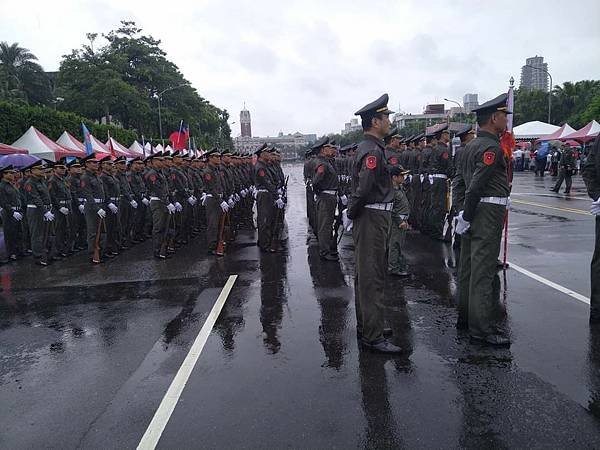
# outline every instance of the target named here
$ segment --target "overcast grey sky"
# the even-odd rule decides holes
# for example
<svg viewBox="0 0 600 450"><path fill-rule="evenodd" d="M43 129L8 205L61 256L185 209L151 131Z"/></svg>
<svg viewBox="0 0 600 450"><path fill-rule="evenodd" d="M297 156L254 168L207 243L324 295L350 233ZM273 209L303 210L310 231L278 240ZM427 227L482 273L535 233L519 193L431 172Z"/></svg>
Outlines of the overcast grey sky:
<svg viewBox="0 0 600 450"><path fill-rule="evenodd" d="M419 114L427 103L442 102L444 97L462 101L463 93L478 92L480 103L506 91L511 74L519 83L520 69L527 56L544 55L555 83L600 78L600 1L596 0L494 2L472 1L412 1L270 0L238 1L188 0L155 2L147 0L0 0L0 40L19 43L37 55L45 70L57 70L61 56L82 45L87 32L105 33L117 27L121 19L134 20L145 33L161 40L165 52L206 99L230 112L231 121L239 122L239 112L245 102L252 115L253 134L263 136L289 132L318 133L339 132L357 109L387 91L390 95L390 108ZM239 134L238 123L233 126L233 136Z"/></svg>

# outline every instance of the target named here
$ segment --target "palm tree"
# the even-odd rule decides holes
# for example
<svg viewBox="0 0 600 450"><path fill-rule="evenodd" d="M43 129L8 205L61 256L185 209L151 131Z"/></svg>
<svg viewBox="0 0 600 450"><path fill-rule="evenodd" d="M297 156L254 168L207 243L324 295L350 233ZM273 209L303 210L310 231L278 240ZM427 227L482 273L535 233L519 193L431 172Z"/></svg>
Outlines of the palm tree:
<svg viewBox="0 0 600 450"><path fill-rule="evenodd" d="M0 82L2 86L0 89L0 93L3 97L12 99L16 98L20 98L37 103L45 103L50 98L50 83L41 66L37 62L37 57L26 48L20 47L18 43L9 44L4 41L0 43Z"/></svg>

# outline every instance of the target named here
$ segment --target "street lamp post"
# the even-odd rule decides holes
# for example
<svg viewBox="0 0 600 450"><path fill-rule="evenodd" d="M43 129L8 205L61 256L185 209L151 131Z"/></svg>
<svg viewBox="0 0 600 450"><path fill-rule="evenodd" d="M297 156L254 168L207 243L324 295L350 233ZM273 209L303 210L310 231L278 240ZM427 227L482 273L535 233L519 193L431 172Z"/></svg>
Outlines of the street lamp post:
<svg viewBox="0 0 600 450"><path fill-rule="evenodd" d="M462 113L463 111L464 113L464 109L463 107L459 102L446 98L444 98L445 101L450 102L451 102L458 105L458 106Z"/></svg>
<svg viewBox="0 0 600 450"><path fill-rule="evenodd" d="M184 86L188 86L187 82L182 84L165 89L159 93L158 94L157 98L158 102L158 106L159 128L159 132L161 141L164 146L162 127L161 108L161 96L166 92L180 88Z"/></svg>
<svg viewBox="0 0 600 450"><path fill-rule="evenodd" d="M550 80L550 87L548 95L548 123L551 123L551 105L552 93L553 83L551 74L545 69L538 67L530 65L525 65L525 67L529 67L544 72L549 76Z"/></svg>

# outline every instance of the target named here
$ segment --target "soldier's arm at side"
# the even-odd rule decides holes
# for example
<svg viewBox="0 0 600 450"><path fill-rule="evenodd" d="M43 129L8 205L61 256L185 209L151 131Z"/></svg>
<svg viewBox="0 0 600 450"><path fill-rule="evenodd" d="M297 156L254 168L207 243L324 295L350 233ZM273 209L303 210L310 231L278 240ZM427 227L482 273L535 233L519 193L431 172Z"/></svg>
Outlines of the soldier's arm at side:
<svg viewBox="0 0 600 450"><path fill-rule="evenodd" d="M355 191L353 192L352 197L351 208L348 209L353 211L350 215L356 217L359 210L361 208L366 204L366 198L373 188L376 182L375 168L367 168L367 162L368 158L376 158L376 156L369 154L365 154L363 158L359 161L355 162L361 166L358 175L357 186ZM376 162L376 164L383 164L382 160Z"/></svg>
<svg viewBox="0 0 600 450"><path fill-rule="evenodd" d="M600 135L596 140L587 158L582 171L582 177L585 183L589 195L595 202L600 196L600 159L598 153L600 150Z"/></svg>

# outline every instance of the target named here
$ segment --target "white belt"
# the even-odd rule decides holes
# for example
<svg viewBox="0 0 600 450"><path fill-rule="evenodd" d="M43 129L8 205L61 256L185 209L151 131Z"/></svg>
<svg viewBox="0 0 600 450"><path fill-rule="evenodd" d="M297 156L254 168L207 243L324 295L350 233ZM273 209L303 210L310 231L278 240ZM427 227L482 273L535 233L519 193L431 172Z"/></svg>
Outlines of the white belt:
<svg viewBox="0 0 600 450"><path fill-rule="evenodd" d="M103 199L102 199L95 198L93 199L95 203L103 203Z"/></svg>
<svg viewBox="0 0 600 450"><path fill-rule="evenodd" d="M366 203L365 208L380 210L391 211L392 209L393 203L375 203L371 204L367 204Z"/></svg>
<svg viewBox="0 0 600 450"><path fill-rule="evenodd" d="M109 199L112 201L118 201L119 199L119 197L110 197Z"/></svg>
<svg viewBox="0 0 600 450"><path fill-rule="evenodd" d="M259 189L255 192L260 193L267 193L270 192L266 189Z"/></svg>
<svg viewBox="0 0 600 450"><path fill-rule="evenodd" d="M323 193L332 195L336 195L337 193L337 191L333 190L324 190L320 192Z"/></svg>
<svg viewBox="0 0 600 450"><path fill-rule="evenodd" d="M149 199L152 201L160 201L160 198L158 197L150 197Z"/></svg>
<svg viewBox="0 0 600 450"><path fill-rule="evenodd" d="M480 202L484 203L488 203L506 206L507 205L509 201L509 197L481 197Z"/></svg>
<svg viewBox="0 0 600 450"><path fill-rule="evenodd" d="M432 174L434 175L430 175L434 178L439 178L446 179L449 177L445 174Z"/></svg>
<svg viewBox="0 0 600 450"><path fill-rule="evenodd" d="M36 209L37 207L36 205L32 204L28 204L27 207L28 208Z"/></svg>
<svg viewBox="0 0 600 450"><path fill-rule="evenodd" d="M79 202L83 202L82 203L86 201L86 199L84 198L79 198L77 199Z"/></svg>

